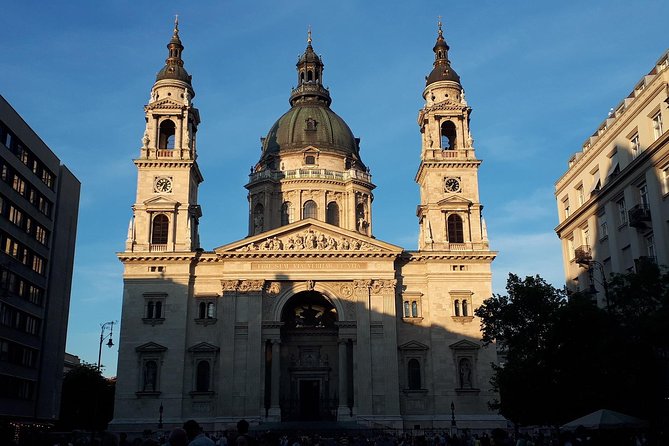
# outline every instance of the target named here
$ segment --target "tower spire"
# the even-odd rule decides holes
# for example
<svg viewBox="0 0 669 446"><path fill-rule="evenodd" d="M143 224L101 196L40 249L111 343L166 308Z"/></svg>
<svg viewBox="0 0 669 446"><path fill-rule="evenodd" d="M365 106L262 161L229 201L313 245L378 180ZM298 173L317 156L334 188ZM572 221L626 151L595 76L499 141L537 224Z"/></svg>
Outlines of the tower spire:
<svg viewBox="0 0 669 446"><path fill-rule="evenodd" d="M309 25L308 28L308 33L307 40L308 46L311 46L312 40L312 32L311 25Z"/></svg>
<svg viewBox="0 0 669 446"><path fill-rule="evenodd" d="M435 55L435 60L433 64L433 69L429 76L426 79L426 86L434 82L445 80L454 81L460 84L460 79L456 72L451 68L448 56L449 47L443 35L442 22L442 17L438 15L438 34L436 42L433 48Z"/></svg>
<svg viewBox="0 0 669 446"><path fill-rule="evenodd" d="M191 77L184 68L184 63L182 59L182 52L184 48L179 36L179 30L178 13L175 17L173 34L167 46L168 50L168 57L165 62L165 65L158 74L156 80L169 79L174 79L183 81L190 85L191 81Z"/></svg>
<svg viewBox="0 0 669 446"><path fill-rule="evenodd" d="M325 102L329 107L331 100L328 90L322 84L322 76L324 65L320 57L315 52L312 46L312 29L309 24L307 32L307 46L304 52L299 58L297 63L298 81L298 86L292 91L290 99L291 106L300 101L316 101Z"/></svg>

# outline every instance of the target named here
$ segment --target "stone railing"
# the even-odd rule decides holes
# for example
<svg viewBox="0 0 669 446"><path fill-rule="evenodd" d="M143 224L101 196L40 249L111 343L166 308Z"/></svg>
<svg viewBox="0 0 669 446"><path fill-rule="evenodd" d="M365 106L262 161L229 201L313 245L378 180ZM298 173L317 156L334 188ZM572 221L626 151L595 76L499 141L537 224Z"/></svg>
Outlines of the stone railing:
<svg viewBox="0 0 669 446"><path fill-rule="evenodd" d="M279 171L263 170L249 175L249 182L254 182L266 179L280 180L283 179L329 179L342 181L346 181L352 179L356 179L371 183L371 174L353 169L346 171L337 171L326 169L314 169L302 168L293 170Z"/></svg>

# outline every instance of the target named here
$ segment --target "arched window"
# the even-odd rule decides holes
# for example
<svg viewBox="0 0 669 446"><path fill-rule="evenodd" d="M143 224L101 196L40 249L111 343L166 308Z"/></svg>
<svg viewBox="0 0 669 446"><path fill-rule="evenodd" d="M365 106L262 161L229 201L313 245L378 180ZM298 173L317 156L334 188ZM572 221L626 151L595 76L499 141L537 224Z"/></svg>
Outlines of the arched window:
<svg viewBox="0 0 669 446"><path fill-rule="evenodd" d="M200 319L204 319L206 316L206 304L205 302L201 302L198 307L199 309L198 314L198 318Z"/></svg>
<svg viewBox="0 0 669 446"><path fill-rule="evenodd" d="M258 203L254 208L253 213L253 234L258 234L264 231L264 209L263 205Z"/></svg>
<svg viewBox="0 0 669 446"><path fill-rule="evenodd" d="M312 218L316 219L317 217L317 207L316 203L312 200L309 200L304 203L303 208L303 217L304 219L308 218Z"/></svg>
<svg viewBox="0 0 669 446"><path fill-rule="evenodd" d="M468 311L469 313L468 306L468 301L464 299L463 298L462 305L462 315L464 316L468 316Z"/></svg>
<svg viewBox="0 0 669 446"><path fill-rule="evenodd" d="M196 375L196 391L201 392L206 392L210 390L210 365L208 361L203 360L198 362L197 366Z"/></svg>
<svg viewBox="0 0 669 446"><path fill-rule="evenodd" d="M208 302L207 305L207 310L206 317L210 319L216 318L215 317L215 304L212 302Z"/></svg>
<svg viewBox="0 0 669 446"><path fill-rule="evenodd" d="M339 227L339 207L337 203L333 201L333 202L328 203L327 208L326 218L326 222Z"/></svg>
<svg viewBox="0 0 669 446"><path fill-rule="evenodd" d="M447 150L452 150L456 148L456 129L455 124L451 121L445 121L441 127L441 148Z"/></svg>
<svg viewBox="0 0 669 446"><path fill-rule="evenodd" d="M454 303L454 315L456 316L460 316L460 302L459 300L455 300Z"/></svg>
<svg viewBox="0 0 669 446"><path fill-rule="evenodd" d="M472 373L473 373L472 368L471 360L468 358L461 358L458 363L459 367L460 388L473 388Z"/></svg>
<svg viewBox="0 0 669 446"><path fill-rule="evenodd" d="M143 372L143 382L142 391L156 391L157 387L157 365L155 361L151 360L144 363Z"/></svg>
<svg viewBox="0 0 669 446"><path fill-rule="evenodd" d="M307 73L307 81L313 81L313 73L310 69Z"/></svg>
<svg viewBox="0 0 669 446"><path fill-rule="evenodd" d="M460 216L456 214L453 214L448 217L447 223L448 231L448 239L449 243L464 243L464 237L463 224L462 220Z"/></svg>
<svg viewBox="0 0 669 446"><path fill-rule="evenodd" d="M418 360L413 358L408 361L408 386L410 390L417 390L421 389L421 375L420 364Z"/></svg>
<svg viewBox="0 0 669 446"><path fill-rule="evenodd" d="M294 218L293 207L291 203L287 201L283 203L281 211L281 225L286 225L293 222Z"/></svg>
<svg viewBox="0 0 669 446"><path fill-rule="evenodd" d="M416 301L412 301L411 306L411 316L414 317L418 317L418 306Z"/></svg>
<svg viewBox="0 0 669 446"><path fill-rule="evenodd" d="M300 80L302 84L304 81L304 72L302 72L304 71L300 72Z"/></svg>
<svg viewBox="0 0 669 446"><path fill-rule="evenodd" d="M163 214L159 214L154 217L152 224L151 244L164 245L168 243L168 238L169 220L167 216Z"/></svg>
<svg viewBox="0 0 669 446"><path fill-rule="evenodd" d="M170 120L165 120L160 124L159 149L174 149L175 145L175 130L176 130L174 122Z"/></svg>
<svg viewBox="0 0 669 446"><path fill-rule="evenodd" d="M404 317L410 317L410 306L409 301L404 301Z"/></svg>

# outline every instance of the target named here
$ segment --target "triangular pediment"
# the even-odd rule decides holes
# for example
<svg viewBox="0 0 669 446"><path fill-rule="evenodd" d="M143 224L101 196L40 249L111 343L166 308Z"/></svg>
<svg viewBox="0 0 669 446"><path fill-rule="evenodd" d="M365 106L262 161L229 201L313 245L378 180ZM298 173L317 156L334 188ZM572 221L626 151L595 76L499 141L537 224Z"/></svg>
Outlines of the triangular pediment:
<svg viewBox="0 0 669 446"><path fill-rule="evenodd" d="M430 348L426 345L416 341L410 341L406 343L399 346L398 347L399 350L404 351L424 351L429 349Z"/></svg>
<svg viewBox="0 0 669 446"><path fill-rule="evenodd" d="M201 342L189 348L188 349L189 352L200 353L215 353L219 351L219 347L217 347L213 345L206 342Z"/></svg>
<svg viewBox="0 0 669 446"><path fill-rule="evenodd" d="M481 348L480 344L467 340L461 340L459 341L449 345L450 348L454 350L476 350Z"/></svg>
<svg viewBox="0 0 669 446"><path fill-rule="evenodd" d="M150 104L146 108L147 110L168 109L174 110L175 109L182 109L185 105L170 98L164 98Z"/></svg>
<svg viewBox="0 0 669 446"><path fill-rule="evenodd" d="M364 235L354 231L350 231L315 219L305 219L220 247L213 250L219 254L237 252L242 253L260 251L272 252L319 253L335 252L339 253L348 252L392 253L397 254L403 252L402 248Z"/></svg>
<svg viewBox="0 0 669 446"><path fill-rule="evenodd" d="M473 202L457 194L452 194L439 201L437 205L441 206L448 205L462 205L469 206L473 204Z"/></svg>
<svg viewBox="0 0 669 446"><path fill-rule="evenodd" d="M164 196L157 196L148 199L143 202L145 206L153 208L168 208L173 209L180 205L179 202Z"/></svg>
<svg viewBox="0 0 669 446"><path fill-rule="evenodd" d="M167 348L161 345L154 342L150 342L141 345L135 348L136 352L145 353L154 353L163 352L167 350Z"/></svg>

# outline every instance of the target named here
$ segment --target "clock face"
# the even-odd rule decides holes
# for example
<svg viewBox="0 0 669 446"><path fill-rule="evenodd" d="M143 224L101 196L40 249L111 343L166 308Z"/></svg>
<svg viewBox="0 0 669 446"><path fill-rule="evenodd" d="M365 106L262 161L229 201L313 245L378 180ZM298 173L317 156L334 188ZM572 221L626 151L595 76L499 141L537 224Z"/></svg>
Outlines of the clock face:
<svg viewBox="0 0 669 446"><path fill-rule="evenodd" d="M446 193L447 192L459 192L460 190L460 183L459 179L450 177L452 178L446 178L444 184Z"/></svg>
<svg viewBox="0 0 669 446"><path fill-rule="evenodd" d="M172 183L171 178L165 177L160 177L155 180L155 191L157 192L168 193L172 191Z"/></svg>

